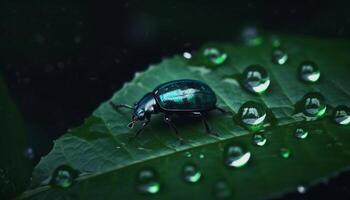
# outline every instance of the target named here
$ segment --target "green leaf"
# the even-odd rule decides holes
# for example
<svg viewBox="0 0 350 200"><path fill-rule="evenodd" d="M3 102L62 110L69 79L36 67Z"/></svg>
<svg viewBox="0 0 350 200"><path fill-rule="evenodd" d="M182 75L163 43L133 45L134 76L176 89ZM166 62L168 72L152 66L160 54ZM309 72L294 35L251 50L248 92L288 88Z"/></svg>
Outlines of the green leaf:
<svg viewBox="0 0 350 200"><path fill-rule="evenodd" d="M12 198L24 191L28 184L32 167L31 161L25 157L25 151L27 147L26 138L22 117L21 116L8 94L7 89L1 74L0 75L0 158L0 198L3 199Z"/></svg>
<svg viewBox="0 0 350 200"><path fill-rule="evenodd" d="M277 196L296 190L298 185L309 186L348 168L350 163L350 141L349 126L338 126L328 118L332 108L338 105L350 105L349 69L350 61L348 54L350 46L348 41L334 41L300 37L280 37L281 43L290 58L284 66L271 63L272 42L267 36L263 43L257 46L247 46L240 44L223 44L211 43L205 46L216 47L227 53L228 58L221 66L214 68L202 66L203 60L199 52L191 62L179 56L167 59L141 73L137 73L132 81L124 85L110 100L114 102L131 104L137 101L146 93L151 91L159 84L170 80L187 78L200 80L212 87L218 98L218 105L236 113L242 104L249 100L261 102L269 108L278 125L266 128L267 144L261 147L252 144L252 133L237 123L232 116L213 112L209 120L212 127L219 133L219 137L206 134L200 120L176 119L175 123L186 142L181 144L170 129L163 122L162 116L153 116L151 124L135 141L129 142L129 138L136 131L126 128L131 116L130 110L113 111L107 101L101 104L85 122L82 126L71 130L56 141L52 150L47 156L43 157L33 172L31 187L22 196L23 198L44 199L70 198L89 199L150 199L172 199L190 197L197 199L212 199L217 193L218 182L225 182L230 190L224 194L230 194L236 199L253 199ZM260 64L268 70L271 78L271 84L267 92L261 95L255 95L244 90L235 78L250 64ZM305 122L300 115L296 115L294 106L306 93L317 90L325 96L328 107L327 117L313 122ZM160 192L149 196L137 192L136 174L145 167L150 167L159 174ZM71 187L64 189L53 188L47 185L54 170L60 165L68 165L82 173ZM251 152L251 158L244 167L231 169L224 165L224 150L228 144L236 144ZM306 84L297 78L298 65L305 60L311 60L318 64L321 71L321 79L315 84ZM194 163L202 173L199 183L186 183L181 175L183 167L188 163ZM294 129L302 125L308 129L310 135L305 139L301 140L294 137ZM290 158L281 158L280 148L286 148L291 151Z"/></svg>

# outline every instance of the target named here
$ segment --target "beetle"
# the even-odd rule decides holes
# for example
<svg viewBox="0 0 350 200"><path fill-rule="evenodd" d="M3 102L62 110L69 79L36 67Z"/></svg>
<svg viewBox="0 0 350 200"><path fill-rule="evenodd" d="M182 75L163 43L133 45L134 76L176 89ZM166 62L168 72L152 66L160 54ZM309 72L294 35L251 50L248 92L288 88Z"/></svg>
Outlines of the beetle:
<svg viewBox="0 0 350 200"><path fill-rule="evenodd" d="M116 104L110 101L110 104L114 110L118 110L120 108L125 108L133 110L132 120L128 125L129 128L133 128L134 124L138 121L143 121L142 126L136 133L133 138L136 138L145 128L149 123L153 114L164 113L164 120L174 131L177 137L181 140L183 140L179 134L177 129L173 123L172 120L173 115L179 115L196 116L201 117L207 133L218 135L210 130L206 117L208 112L214 110L218 110L223 113L229 112L216 106L217 100L215 93L208 85L198 80L182 79L164 83L156 87L153 91L146 94L136 103L132 106L125 104Z"/></svg>

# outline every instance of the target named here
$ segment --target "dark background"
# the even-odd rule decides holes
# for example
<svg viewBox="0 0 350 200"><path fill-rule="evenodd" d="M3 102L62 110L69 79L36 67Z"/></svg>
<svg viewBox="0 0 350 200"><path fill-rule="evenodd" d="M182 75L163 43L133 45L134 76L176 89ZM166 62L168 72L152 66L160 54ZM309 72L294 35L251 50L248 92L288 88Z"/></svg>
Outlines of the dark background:
<svg viewBox="0 0 350 200"><path fill-rule="evenodd" d="M326 38L350 38L350 24L349 3L340 1L330 1L322 2L315 0L302 1L219 1L195 0L115 1L113 4L101 1L76 0L72 1L42 1L36 0L23 2L14 0L1 0L0 5L0 69L8 85L10 94L22 113L28 130L28 139L35 152L37 160L50 150L53 139L66 132L68 128L80 125L102 101L108 100L116 90L120 89L123 83L132 79L134 73L147 68L149 64L160 62L162 58L186 51L194 50L207 41L237 41L244 27L254 27L260 32L271 32L304 35ZM306 195L290 194L285 198L309 198L332 197L341 198L340 194L349 198L349 172L327 183L310 190Z"/></svg>

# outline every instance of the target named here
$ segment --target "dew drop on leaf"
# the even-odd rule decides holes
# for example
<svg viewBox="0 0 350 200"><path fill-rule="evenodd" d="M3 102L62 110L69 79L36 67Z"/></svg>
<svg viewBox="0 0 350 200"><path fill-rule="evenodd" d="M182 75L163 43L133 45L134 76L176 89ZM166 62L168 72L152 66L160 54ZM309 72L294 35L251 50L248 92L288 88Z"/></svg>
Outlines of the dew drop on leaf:
<svg viewBox="0 0 350 200"><path fill-rule="evenodd" d="M193 156L192 155L190 152L185 152L185 156L189 158Z"/></svg>
<svg viewBox="0 0 350 200"><path fill-rule="evenodd" d="M348 107L344 105L340 105L335 108L333 112L333 119L336 124L343 125L348 125L350 122L350 111L349 107Z"/></svg>
<svg viewBox="0 0 350 200"><path fill-rule="evenodd" d="M258 65L249 65L244 71L242 75L242 84L244 88L253 93L262 93L266 91L270 84L270 78L267 71L262 66Z"/></svg>
<svg viewBox="0 0 350 200"><path fill-rule="evenodd" d="M198 182L200 179L202 174L201 173L197 166L193 164L186 164L183 168L182 174L183 178L186 182L193 183Z"/></svg>
<svg viewBox="0 0 350 200"><path fill-rule="evenodd" d="M299 139L303 139L307 138L308 134L308 131L302 128L296 128L294 133L295 137Z"/></svg>
<svg viewBox="0 0 350 200"><path fill-rule="evenodd" d="M320 76L320 72L318 67L314 62L308 61L303 61L305 62L301 63L299 70L299 76L301 80L308 82L315 82L319 80Z"/></svg>
<svg viewBox="0 0 350 200"><path fill-rule="evenodd" d="M311 117L320 117L324 115L326 111L327 107L325 103L325 99L324 98L320 93L316 92L310 92L304 96L302 101L303 111L304 114Z"/></svg>
<svg viewBox="0 0 350 200"><path fill-rule="evenodd" d="M289 149L285 148L281 148L280 150L280 154L282 158L289 158L291 153Z"/></svg>
<svg viewBox="0 0 350 200"><path fill-rule="evenodd" d="M192 54L188 52L184 52L183 55L183 57L187 59L191 59L192 58Z"/></svg>
<svg viewBox="0 0 350 200"><path fill-rule="evenodd" d="M299 185L297 188L298 193L303 194L306 192L306 187L302 185Z"/></svg>
<svg viewBox="0 0 350 200"><path fill-rule="evenodd" d="M214 196L218 199L230 199L232 196L232 192L230 188L230 187L226 181L222 180L218 181L214 184L214 186L213 190Z"/></svg>
<svg viewBox="0 0 350 200"><path fill-rule="evenodd" d="M205 48L203 51L203 55L211 64L216 65L220 65L224 63L227 58L227 54L224 52L223 52L216 48Z"/></svg>
<svg viewBox="0 0 350 200"><path fill-rule="evenodd" d="M277 48L273 50L272 55L272 62L276 64L282 65L286 63L288 59L288 54L283 50L279 48Z"/></svg>
<svg viewBox="0 0 350 200"><path fill-rule="evenodd" d="M56 168L51 177L50 183L53 187L66 188L70 187L74 182L75 178L78 176L78 172L69 166L67 165L63 165Z"/></svg>
<svg viewBox="0 0 350 200"><path fill-rule="evenodd" d="M259 129L262 126L267 115L265 108L260 104L256 102L252 101L248 101L241 106L238 112L238 117L241 122L249 128L253 130Z"/></svg>
<svg viewBox="0 0 350 200"><path fill-rule="evenodd" d="M243 166L246 165L249 160L251 156L251 154L249 151L245 151L242 147L235 145L229 145L226 149L224 153L225 164L230 167L233 167L238 168Z"/></svg>
<svg viewBox="0 0 350 200"><path fill-rule="evenodd" d="M205 156L204 154L200 154L199 157L200 158L202 159L206 157Z"/></svg>
<svg viewBox="0 0 350 200"><path fill-rule="evenodd" d="M158 175L155 170L154 170L150 168L144 168L139 171L136 178L136 185L137 189L140 193L151 194L155 194L159 192L160 190L160 183Z"/></svg>
<svg viewBox="0 0 350 200"><path fill-rule="evenodd" d="M266 137L262 134L254 134L253 137L253 143L258 146L263 146L265 145L267 141Z"/></svg>

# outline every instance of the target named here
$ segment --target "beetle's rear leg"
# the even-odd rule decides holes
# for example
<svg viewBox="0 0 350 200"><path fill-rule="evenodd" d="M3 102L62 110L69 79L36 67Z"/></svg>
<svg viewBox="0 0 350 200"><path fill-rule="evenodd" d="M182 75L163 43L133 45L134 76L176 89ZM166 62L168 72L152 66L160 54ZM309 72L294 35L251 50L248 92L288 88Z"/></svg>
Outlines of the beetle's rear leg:
<svg viewBox="0 0 350 200"><path fill-rule="evenodd" d="M226 110L217 106L215 106L215 109L219 111L224 114L227 114L232 112L227 110Z"/></svg>
<svg viewBox="0 0 350 200"><path fill-rule="evenodd" d="M174 130L175 134L177 137L181 142L181 144L184 140L180 135L176 127L173 123L170 116L166 115L164 115L164 119L165 123L166 123Z"/></svg>
<svg viewBox="0 0 350 200"><path fill-rule="evenodd" d="M133 107L129 105L125 104L116 104L112 102L109 102L109 103L114 110L118 110L120 108L124 108L133 109Z"/></svg>
<svg viewBox="0 0 350 200"><path fill-rule="evenodd" d="M217 136L219 136L218 133L215 132L211 130L211 129L208 122L206 117L206 113L200 112L194 112L191 114L198 116L200 116L202 120L205 127L207 133L210 134Z"/></svg>

